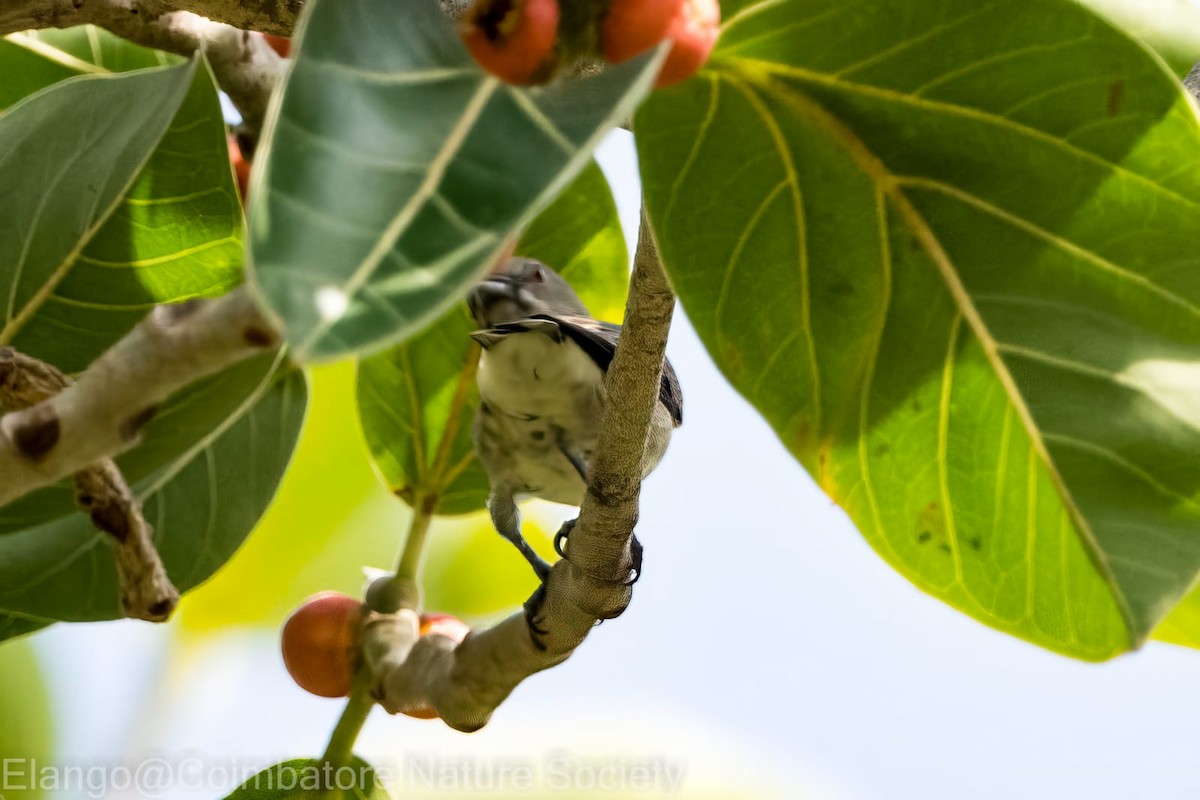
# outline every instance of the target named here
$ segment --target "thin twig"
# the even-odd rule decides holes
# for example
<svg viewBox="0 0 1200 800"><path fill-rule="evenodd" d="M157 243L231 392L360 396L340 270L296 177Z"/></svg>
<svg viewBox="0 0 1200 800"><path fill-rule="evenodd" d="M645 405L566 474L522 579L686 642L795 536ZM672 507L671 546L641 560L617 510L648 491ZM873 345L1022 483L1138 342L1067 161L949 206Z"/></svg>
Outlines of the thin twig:
<svg viewBox="0 0 1200 800"><path fill-rule="evenodd" d="M96 528L110 535L114 544L122 610L125 616L157 622L166 621L178 604L179 594L167 575L153 541L153 531L144 518L140 506L115 463L108 459L104 459L75 473L76 501L82 511L88 514ZM0 349L0 405L7 410L27 409L56 395L70 385L70 379L53 366L5 347Z"/></svg>

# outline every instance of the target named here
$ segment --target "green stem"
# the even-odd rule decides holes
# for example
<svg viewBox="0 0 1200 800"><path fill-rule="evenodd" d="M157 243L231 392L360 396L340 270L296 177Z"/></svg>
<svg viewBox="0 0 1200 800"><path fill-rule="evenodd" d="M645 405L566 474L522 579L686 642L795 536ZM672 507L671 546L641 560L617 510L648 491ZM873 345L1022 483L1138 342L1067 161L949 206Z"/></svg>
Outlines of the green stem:
<svg viewBox="0 0 1200 800"><path fill-rule="evenodd" d="M418 584L426 550L426 543L437 499L422 495L414 498L413 515L407 537L396 569L395 581Z"/></svg>
<svg viewBox="0 0 1200 800"><path fill-rule="evenodd" d="M371 711L375 704L375 699L370 695L368 678L365 671L361 671L355 682L347 704L331 736L322 760L330 768L331 784L323 796L333 799L339 797L334 777L338 768L350 766L355 742Z"/></svg>

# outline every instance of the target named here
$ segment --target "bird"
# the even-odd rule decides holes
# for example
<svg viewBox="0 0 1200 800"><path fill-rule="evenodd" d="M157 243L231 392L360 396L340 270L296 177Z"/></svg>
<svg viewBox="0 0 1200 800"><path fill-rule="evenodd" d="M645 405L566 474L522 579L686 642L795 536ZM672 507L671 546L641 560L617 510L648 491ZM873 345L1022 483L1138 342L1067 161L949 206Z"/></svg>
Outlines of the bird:
<svg viewBox="0 0 1200 800"><path fill-rule="evenodd" d="M476 378L480 399L471 434L475 452L489 479L488 512L497 531L518 548L544 586L552 566L530 547L521 532L518 501L531 497L580 507L586 492L605 402L604 378L615 352L622 326L594 319L573 288L559 273L537 259L515 256L506 260L468 293L468 307L479 329L470 335L482 348ZM682 424L682 394L677 376L669 361L664 359L659 395L652 417L642 462L642 478L650 474L663 458L673 431ZM634 537L631 583L641 572L641 546ZM574 520L569 520L554 539L560 557Z"/></svg>

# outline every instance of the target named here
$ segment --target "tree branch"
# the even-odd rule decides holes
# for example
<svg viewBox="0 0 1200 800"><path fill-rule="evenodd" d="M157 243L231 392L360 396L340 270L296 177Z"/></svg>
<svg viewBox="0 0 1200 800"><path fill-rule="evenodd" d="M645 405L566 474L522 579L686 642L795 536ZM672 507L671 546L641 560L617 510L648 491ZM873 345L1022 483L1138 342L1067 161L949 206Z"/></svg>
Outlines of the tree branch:
<svg viewBox="0 0 1200 800"><path fill-rule="evenodd" d="M58 481L104 459L112 457L137 443L140 428L151 419L158 404L182 387L255 354L279 346L280 338L245 289L238 289L221 298L158 307L121 340L98 358L75 382L60 393L25 410L13 411L0 418L0 507L36 489Z"/></svg>
<svg viewBox="0 0 1200 800"><path fill-rule="evenodd" d="M277 2L241 3L236 0L207 0L167 2L160 0L0 0L0 35L33 29L62 28L91 23L138 44L187 56L203 48L220 87L229 95L250 131L257 132L264 119L270 95L284 73L287 60L280 58L263 38L240 28L247 27L286 34L291 31L300 4L294 0L281 0ZM269 7L273 15L264 15Z"/></svg>
<svg viewBox="0 0 1200 800"><path fill-rule="evenodd" d="M178 602L179 594L167 575L152 539L152 529L144 519L140 505L134 497L117 466L110 460L104 459L75 473L77 505L88 514L96 528L110 535L114 541L122 610L126 616L156 622L167 621ZM0 405L9 410L27 409L45 401L66 389L72 383L63 373L50 365L5 347L0 349Z"/></svg>
<svg viewBox="0 0 1200 800"><path fill-rule="evenodd" d="M632 590L625 582L631 566L631 540L638 513L642 458L651 416L657 401L661 371L674 303L647 219L643 216L624 328L604 385L608 395L589 488L572 534L567 558L555 565L547 581L538 623L547 630L541 650L533 644L524 614L516 614L492 628L472 633L458 646L449 638L435 634L417 638L416 614L374 615L364 630L364 663L376 679L376 696L390 713L432 707L449 726L468 732L485 726L492 713L524 678L564 661L582 643L597 621L619 616L631 599Z"/></svg>

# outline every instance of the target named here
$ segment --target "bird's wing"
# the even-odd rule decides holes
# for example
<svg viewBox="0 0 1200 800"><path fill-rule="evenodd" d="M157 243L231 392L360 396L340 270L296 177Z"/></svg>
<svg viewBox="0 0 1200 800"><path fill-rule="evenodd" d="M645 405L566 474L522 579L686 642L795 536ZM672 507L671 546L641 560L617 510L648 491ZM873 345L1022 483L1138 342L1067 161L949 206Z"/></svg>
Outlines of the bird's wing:
<svg viewBox="0 0 1200 800"><path fill-rule="evenodd" d="M556 342L563 342L563 333L558 322L552 318L544 316L508 322L497 325L491 328L472 332L470 336L485 349L489 349L505 337L513 334L535 332L545 335Z"/></svg>
<svg viewBox="0 0 1200 800"><path fill-rule="evenodd" d="M605 373L613 358L616 346L622 327L616 324L600 321L587 317L551 317L544 315L536 315L526 322L552 322L564 334L575 342ZM664 359L659 395L659 399L668 410L676 427L682 423L682 409L683 401L681 389L677 376L669 360Z"/></svg>

